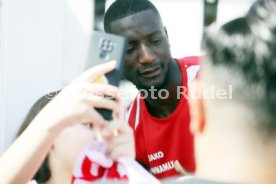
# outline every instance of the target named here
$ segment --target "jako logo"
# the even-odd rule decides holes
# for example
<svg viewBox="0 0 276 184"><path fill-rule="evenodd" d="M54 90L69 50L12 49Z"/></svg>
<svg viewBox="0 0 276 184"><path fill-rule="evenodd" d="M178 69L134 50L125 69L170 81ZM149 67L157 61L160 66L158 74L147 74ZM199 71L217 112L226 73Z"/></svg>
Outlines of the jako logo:
<svg viewBox="0 0 276 184"><path fill-rule="evenodd" d="M155 160L160 159L164 157L164 155L162 151L159 151L159 152L148 155L148 158L150 162Z"/></svg>

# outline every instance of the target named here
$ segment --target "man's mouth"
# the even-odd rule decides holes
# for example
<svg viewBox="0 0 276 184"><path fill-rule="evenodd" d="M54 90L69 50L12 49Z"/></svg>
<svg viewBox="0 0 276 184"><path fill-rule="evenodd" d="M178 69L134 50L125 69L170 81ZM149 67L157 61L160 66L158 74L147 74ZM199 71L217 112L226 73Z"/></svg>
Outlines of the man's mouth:
<svg viewBox="0 0 276 184"><path fill-rule="evenodd" d="M140 75L145 78L153 78L157 76L161 73L162 69L161 65L160 64L152 67L148 68L147 68L140 72Z"/></svg>

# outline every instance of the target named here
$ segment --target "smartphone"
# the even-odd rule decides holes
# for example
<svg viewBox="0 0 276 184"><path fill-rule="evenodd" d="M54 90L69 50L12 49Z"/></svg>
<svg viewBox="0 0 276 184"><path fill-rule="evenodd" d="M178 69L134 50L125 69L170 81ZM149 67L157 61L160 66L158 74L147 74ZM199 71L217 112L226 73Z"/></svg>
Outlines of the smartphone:
<svg viewBox="0 0 276 184"><path fill-rule="evenodd" d="M116 60L116 66L114 70L106 74L105 76L107 79L109 84L116 86L118 86L123 72L125 57L128 42L126 38L121 36L116 35L97 31L93 31L91 35L89 50L85 64L84 69L85 70L89 68L108 61L115 60ZM97 109L97 110L106 120L110 121L112 118L112 113L110 110L102 109Z"/></svg>

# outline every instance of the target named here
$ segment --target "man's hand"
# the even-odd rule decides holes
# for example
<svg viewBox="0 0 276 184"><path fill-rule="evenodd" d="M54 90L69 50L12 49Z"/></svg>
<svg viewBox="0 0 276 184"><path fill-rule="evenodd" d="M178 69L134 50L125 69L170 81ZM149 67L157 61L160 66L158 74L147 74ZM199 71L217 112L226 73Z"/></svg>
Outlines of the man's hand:
<svg viewBox="0 0 276 184"><path fill-rule="evenodd" d="M181 176L188 176L189 175L182 165L180 164L178 160L177 159L174 163L175 169L177 173Z"/></svg>

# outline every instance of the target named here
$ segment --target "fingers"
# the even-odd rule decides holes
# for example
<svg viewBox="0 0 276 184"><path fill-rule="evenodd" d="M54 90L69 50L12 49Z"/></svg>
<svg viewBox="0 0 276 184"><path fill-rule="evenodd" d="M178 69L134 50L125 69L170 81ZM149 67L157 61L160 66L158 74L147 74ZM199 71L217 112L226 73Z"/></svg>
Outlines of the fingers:
<svg viewBox="0 0 276 184"><path fill-rule="evenodd" d="M92 94L100 96L106 96L110 97L119 98L118 93L119 93L119 89L116 87L108 84L100 83L96 83L90 84L92 83L86 83L85 92L88 92L88 94Z"/></svg>
<svg viewBox="0 0 276 184"><path fill-rule="evenodd" d="M118 88L108 84L99 84L101 83L96 84L86 83L84 88L83 91L85 92L86 96L85 96L89 102L93 107L103 109L107 109L112 111L116 114L118 114L120 109L120 99L118 95Z"/></svg>
<svg viewBox="0 0 276 184"><path fill-rule="evenodd" d="M119 146L117 145L128 144L129 138L129 136L127 135L119 135L115 137L110 141L109 147L108 145L107 152L108 154L112 152L112 150L117 149L115 148Z"/></svg>
<svg viewBox="0 0 276 184"><path fill-rule="evenodd" d="M44 116L49 118L52 122L47 125L50 126L60 131L61 129L74 124L90 122L101 127L101 126L105 126L106 122L102 116L97 112L95 108L102 108L111 110L117 112L119 104L119 98L117 94L118 89L110 85L106 84L100 84L92 83L96 78L103 75L108 72L112 71L115 67L116 63L114 61L96 66L88 70L82 74L59 93L47 106L44 111ZM89 93L89 91L100 91L103 96L98 96L93 93ZM106 96L114 97L116 101L105 98L103 97Z"/></svg>
<svg viewBox="0 0 276 184"><path fill-rule="evenodd" d="M136 157L135 156L135 152L134 141L132 137L132 135L122 134L124 135L120 135L113 138L109 145L107 149L107 153L112 159L116 160L121 156L126 155L132 158Z"/></svg>
<svg viewBox="0 0 276 184"><path fill-rule="evenodd" d="M122 145L117 146L115 150L114 148L110 153L109 155L113 160L118 161L118 158L121 156L126 155L131 158L134 159L135 157L135 151L134 147L132 148L130 147L133 147L129 145L129 146L121 144Z"/></svg>
<svg viewBox="0 0 276 184"><path fill-rule="evenodd" d="M118 102L117 102L113 100L107 99L104 97L92 95L91 95L86 98L86 100L88 105L91 110L88 115L89 117L89 121L87 122L92 122L93 124L101 129L105 127L108 127L108 123L97 110L98 109L105 109L113 111L114 113L118 113L118 106L119 106Z"/></svg>
<svg viewBox="0 0 276 184"><path fill-rule="evenodd" d="M182 166L177 159L174 163L175 169L177 173L181 176L185 176L189 175Z"/></svg>
<svg viewBox="0 0 276 184"><path fill-rule="evenodd" d="M84 121L86 122L90 122L94 125L92 126L97 126L101 128L107 125L107 121L95 110L97 109L92 108L91 113L88 114L90 115L87 120Z"/></svg>
<svg viewBox="0 0 276 184"><path fill-rule="evenodd" d="M91 68L86 71L76 79L78 80L82 80L90 82L94 81L97 77L105 74L113 70L114 68L115 70L116 62L117 61L111 61L109 62L95 66Z"/></svg>
<svg viewBox="0 0 276 184"><path fill-rule="evenodd" d="M119 156L126 155L130 156L131 158L135 158L135 153L134 138L132 129L130 128L128 124L121 121L115 121L113 122L108 124L108 125L103 132L103 135L106 140L109 141L109 145L107 149L107 154L109 154L112 158L113 159L117 160Z"/></svg>
<svg viewBox="0 0 276 184"><path fill-rule="evenodd" d="M103 137L106 141L111 141L113 137L118 135L118 131L117 130L119 129L120 125L121 124L116 121L111 121L113 122L107 123L109 124L105 127L101 133Z"/></svg>
<svg viewBox="0 0 276 184"><path fill-rule="evenodd" d="M124 134L125 133L133 135L131 134L133 134L133 130L132 129L128 124L128 123L121 121L120 120L121 124L120 125L122 126L119 126L118 131L119 134Z"/></svg>
<svg viewBox="0 0 276 184"><path fill-rule="evenodd" d="M111 110L111 111L116 112L118 111L118 108L119 104L115 101L104 97L92 95L90 96L88 96L87 99L89 103L90 104L94 106L96 108Z"/></svg>
<svg viewBox="0 0 276 184"><path fill-rule="evenodd" d="M125 108L121 105L120 104L119 111L119 112L114 114L114 120L119 122L123 122L124 123L125 116L124 118L125 114ZM117 102L121 103L121 99L119 98L120 101ZM125 124L127 124L126 122Z"/></svg>
<svg viewBox="0 0 276 184"><path fill-rule="evenodd" d="M105 140L109 141L113 139L113 137L117 136L119 133L119 135L123 134L127 134L132 136L133 135L133 131L129 125L126 122L122 121L115 120L111 122L110 122L106 128L102 131L102 134L105 139Z"/></svg>

